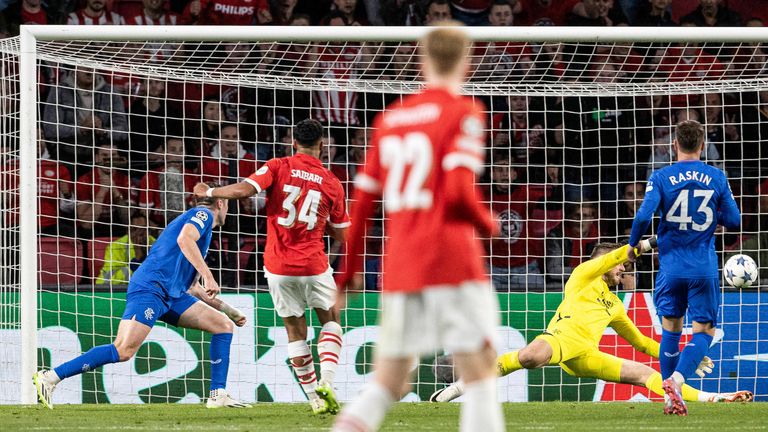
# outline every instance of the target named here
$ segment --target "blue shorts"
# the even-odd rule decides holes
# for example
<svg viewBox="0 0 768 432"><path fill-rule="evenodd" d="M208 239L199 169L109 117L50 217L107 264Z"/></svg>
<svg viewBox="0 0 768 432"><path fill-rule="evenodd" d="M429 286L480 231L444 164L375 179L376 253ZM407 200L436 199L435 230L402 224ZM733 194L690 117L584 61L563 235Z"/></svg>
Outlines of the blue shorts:
<svg viewBox="0 0 768 432"><path fill-rule="evenodd" d="M684 317L687 309L690 320L702 323L711 322L714 328L717 324L717 319L720 303L720 282L718 278L702 279L672 278L660 271L656 276L654 295L654 302L658 315L662 317Z"/></svg>
<svg viewBox="0 0 768 432"><path fill-rule="evenodd" d="M126 299L127 300L125 311L121 318L124 320L130 320L134 319L152 328L156 321L160 320L169 324L176 326L181 315L195 303L200 300L186 292L180 298L169 298L158 292L141 290L133 291L129 289Z"/></svg>

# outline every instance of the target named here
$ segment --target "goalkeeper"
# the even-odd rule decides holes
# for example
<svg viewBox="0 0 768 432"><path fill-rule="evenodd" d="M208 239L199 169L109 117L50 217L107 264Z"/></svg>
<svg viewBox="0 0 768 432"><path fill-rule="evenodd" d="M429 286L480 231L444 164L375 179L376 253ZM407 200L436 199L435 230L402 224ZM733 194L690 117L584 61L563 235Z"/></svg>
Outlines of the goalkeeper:
<svg viewBox="0 0 768 432"><path fill-rule="evenodd" d="M545 331L524 348L501 355L497 360L498 375L505 376L520 369L535 369L550 365L558 365L572 376L644 386L659 395L664 395L661 375L649 366L633 361L624 359L599 351L598 345L606 327L610 326L636 349L655 358L659 357L659 343L643 335L629 318L619 297L609 289L619 284L627 257L627 247L614 243L599 243L593 250L591 259L576 267L565 286L564 297ZM731 393L707 393L686 385L682 387L683 398L688 401L722 402L751 401L753 397L752 392L742 391ZM460 380L435 392L429 399L433 402L447 402L463 395L463 382ZM710 373L714 363L706 356L696 371L702 378L705 373ZM640 241L637 252L646 252L655 247L656 238Z"/></svg>

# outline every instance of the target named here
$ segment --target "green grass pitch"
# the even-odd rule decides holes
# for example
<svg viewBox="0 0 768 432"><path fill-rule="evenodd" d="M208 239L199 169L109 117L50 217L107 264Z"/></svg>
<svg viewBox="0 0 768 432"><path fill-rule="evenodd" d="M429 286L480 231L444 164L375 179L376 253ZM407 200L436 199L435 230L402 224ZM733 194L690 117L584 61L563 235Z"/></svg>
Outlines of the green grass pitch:
<svg viewBox="0 0 768 432"><path fill-rule="evenodd" d="M208 410L202 405L153 404L149 405L62 405L51 411L39 406L0 406L0 430L7 431L201 431L328 431L333 421L332 416L313 416L305 404L260 403L249 409L228 409ZM547 402L504 404L507 430L598 431L691 431L717 431L768 430L768 403L735 404L714 404L690 403L688 417L664 416L661 403L592 403ZM459 404L399 403L388 415L382 431L458 431Z"/></svg>

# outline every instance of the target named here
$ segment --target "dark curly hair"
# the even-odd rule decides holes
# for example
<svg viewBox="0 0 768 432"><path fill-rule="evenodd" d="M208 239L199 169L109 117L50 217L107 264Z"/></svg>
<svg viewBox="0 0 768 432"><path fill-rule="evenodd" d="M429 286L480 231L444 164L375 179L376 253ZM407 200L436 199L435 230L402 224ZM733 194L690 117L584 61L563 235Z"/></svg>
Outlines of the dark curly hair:
<svg viewBox="0 0 768 432"><path fill-rule="evenodd" d="M323 126L317 120L311 119L306 119L298 122L293 129L293 138L298 144L304 147L311 147L317 145L323 134Z"/></svg>

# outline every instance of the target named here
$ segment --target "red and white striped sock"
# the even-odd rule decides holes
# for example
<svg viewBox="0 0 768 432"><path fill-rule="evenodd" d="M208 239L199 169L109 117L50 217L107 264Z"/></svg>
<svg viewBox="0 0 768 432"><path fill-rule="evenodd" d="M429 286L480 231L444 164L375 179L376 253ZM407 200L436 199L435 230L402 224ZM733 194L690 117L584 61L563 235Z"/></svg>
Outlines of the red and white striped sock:
<svg viewBox="0 0 768 432"><path fill-rule="evenodd" d="M304 341L295 341L288 344L287 349L290 361L296 374L297 378L308 398L312 399L318 397L316 393L317 381L313 359L308 344Z"/></svg>
<svg viewBox="0 0 768 432"><path fill-rule="evenodd" d="M321 379L322 384L332 385L339 360L339 357L342 346L342 328L337 322L329 321L322 327L317 347L320 361Z"/></svg>

